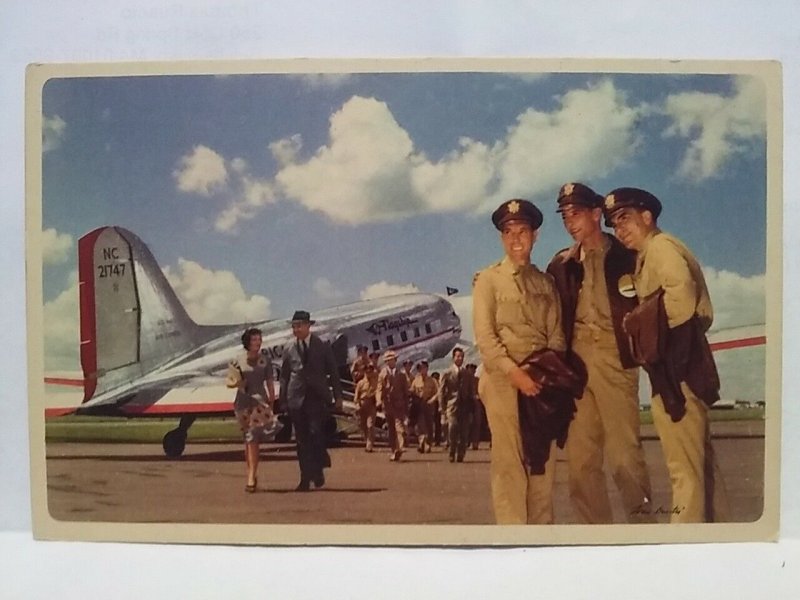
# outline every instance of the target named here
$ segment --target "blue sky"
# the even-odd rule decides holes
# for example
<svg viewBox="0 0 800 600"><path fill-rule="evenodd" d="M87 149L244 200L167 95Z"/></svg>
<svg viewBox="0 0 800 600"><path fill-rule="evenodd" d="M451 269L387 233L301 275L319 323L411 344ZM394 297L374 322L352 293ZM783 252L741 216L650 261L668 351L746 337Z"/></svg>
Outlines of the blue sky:
<svg viewBox="0 0 800 600"><path fill-rule="evenodd" d="M532 260L543 267L555 252L570 242L555 211L556 190L566 181L581 181L604 193L621 186L640 186L656 194L665 206L659 225L681 238L692 248L705 268L717 312L717 328L763 323L766 232L765 92L759 79L746 76L649 74L388 73L351 75L234 75L76 78L49 80L43 89L43 211L46 319L75 311L75 249L79 236L101 225L121 225L137 233L150 247L197 321L204 322L242 321L284 316L301 307L312 309L412 288L441 294L447 285L461 289L456 306L466 313L472 273L499 258L501 250L488 214L509 197L527 197L541 208L546 218ZM50 365L67 366L73 332L66 323L52 334Z"/></svg>

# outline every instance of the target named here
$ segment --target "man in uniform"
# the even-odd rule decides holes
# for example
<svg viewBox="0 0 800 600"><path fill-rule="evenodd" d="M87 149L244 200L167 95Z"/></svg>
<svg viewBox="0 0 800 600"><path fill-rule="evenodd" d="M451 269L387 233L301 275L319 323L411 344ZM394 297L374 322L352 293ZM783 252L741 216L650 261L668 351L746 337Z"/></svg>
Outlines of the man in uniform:
<svg viewBox="0 0 800 600"><path fill-rule="evenodd" d="M660 201L647 191L635 188L617 188L604 198L605 223L614 227L616 237L628 248L637 252L633 284L640 303L661 291L667 328L665 356L674 356L674 347L688 328L695 327L699 335L697 346L705 345L711 369L702 372L703 381L696 381L697 365L675 362L676 387L666 387L649 372L654 389L651 404L654 424L659 436L670 476L672 491L671 522L689 523L727 520L729 513L727 497L711 444L708 420L709 405L718 398L719 382L705 335L712 322L713 310L705 280L697 260L682 242L657 228L657 220L662 208ZM681 402L676 406L673 402L676 388ZM691 344L685 348L693 352Z"/></svg>
<svg viewBox="0 0 800 600"><path fill-rule="evenodd" d="M372 351L369 355L368 354L370 362L375 366L376 370L379 370L379 367L380 353L376 351Z"/></svg>
<svg viewBox="0 0 800 600"><path fill-rule="evenodd" d="M561 300L563 329L568 347L586 366L588 381L569 429L566 447L570 497L580 523L612 523L612 512L603 468L604 454L613 478L621 494L626 519L631 522L654 521L650 508L651 486L641 443L638 389L638 367L631 356L622 324L623 317L637 305L636 297L625 297L619 291L620 280L630 280L635 266L635 252L627 249L615 238L601 231L603 197L582 183L568 183L561 187L557 201L565 229L575 241L574 245L557 253L546 270L553 276Z"/></svg>
<svg viewBox="0 0 800 600"><path fill-rule="evenodd" d="M464 357L464 350L457 347L452 350L453 365L442 374L439 392L439 401L440 411L446 415L449 456L450 462L463 462L468 444L471 424L477 390L473 372L463 365Z"/></svg>
<svg viewBox="0 0 800 600"><path fill-rule="evenodd" d="M433 436L434 416L435 407L438 399L438 384L428 373L428 362L423 360L417 366L417 374L411 386L411 394L413 401L417 403L417 423L418 449L420 453L430 452L432 446L431 441Z"/></svg>
<svg viewBox="0 0 800 600"><path fill-rule="evenodd" d="M443 426L441 421L439 405L437 401L434 405L433 413L434 425L433 438L435 446L439 446L441 443L443 435ZM438 388L440 384L440 374L438 371L434 371L431 375L437 386L437 398L438 396Z"/></svg>
<svg viewBox="0 0 800 600"><path fill-rule="evenodd" d="M388 429L391 461L400 461L405 447L405 423L408 415L409 395L408 382L406 376L397 366L397 356L394 351L390 350L384 354L385 367L380 371L376 392L378 407L383 407Z"/></svg>
<svg viewBox="0 0 800 600"><path fill-rule="evenodd" d="M543 273L530 263L530 255L542 221L542 214L533 204L525 200L514 199L503 203L492 215L492 222L499 231L505 254L502 260L481 271L475 276L473 286L473 314L475 338L483 363L479 394L485 405L492 436L491 465L492 496L496 521L501 524L553 523L553 491L555 460L555 441L552 446L543 475L531 475L523 461L523 450L518 407L518 391L530 396L536 396L542 389L519 365L532 351L548 348L557 351L565 351L566 346L561 325L560 303L551 276Z"/></svg>
<svg viewBox="0 0 800 600"><path fill-rule="evenodd" d="M377 401L376 396L378 381L378 374L375 366L369 361L365 368L365 374L355 386L354 402L359 419L360 426L365 440L365 452L372 452L374 444L374 423L376 415L376 411Z"/></svg>
<svg viewBox="0 0 800 600"><path fill-rule="evenodd" d="M367 347L363 345L358 345L357 350L357 356L351 365L350 369L351 375L354 385L357 385L360 380L365 376L367 364L370 364L370 360L367 354Z"/></svg>
<svg viewBox="0 0 800 600"><path fill-rule="evenodd" d="M415 377L413 370L413 360L407 359L403 361L403 372L406 377L409 391L409 403L406 421L406 432L408 437L416 437L417 408L417 404L411 393L411 387Z"/></svg>

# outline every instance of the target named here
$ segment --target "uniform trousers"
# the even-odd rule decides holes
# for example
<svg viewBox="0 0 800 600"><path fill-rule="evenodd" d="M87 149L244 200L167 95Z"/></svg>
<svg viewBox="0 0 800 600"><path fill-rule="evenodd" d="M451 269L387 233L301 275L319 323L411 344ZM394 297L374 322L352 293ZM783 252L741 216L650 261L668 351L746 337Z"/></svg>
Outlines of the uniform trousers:
<svg viewBox="0 0 800 600"><path fill-rule="evenodd" d="M473 406L458 406L453 402L448 405L447 409L448 441L449 456L461 459L465 456L466 450L470 440L470 436L472 419Z"/></svg>
<svg viewBox="0 0 800 600"><path fill-rule="evenodd" d="M576 403L577 409L569 429L566 447L569 477L569 489L571 501L580 522L589 524L612 523L613 519L604 470L604 460L621 495L626 520L630 522L651 522L655 520L649 503L652 497L651 486L640 438L640 420L638 390L638 369L622 369L616 344L612 334L607 341L577 334L572 349L584 362L588 375L588 382L583 395Z"/></svg>
<svg viewBox="0 0 800 600"><path fill-rule="evenodd" d="M376 414L376 400L374 396L372 397L366 397L361 399L361 404L357 410L359 417L360 427L368 449L372 449L374 442L374 425Z"/></svg>
<svg viewBox="0 0 800 600"><path fill-rule="evenodd" d="M722 522L730 520L730 509L724 483L715 456L710 437L707 405L693 394L685 383L680 384L686 400L686 413L680 421L674 423L664 407L660 394L653 397L651 408L655 427L660 439L672 487L671 522L678 523Z"/></svg>
<svg viewBox="0 0 800 600"><path fill-rule="evenodd" d="M484 403L492 435L491 458L491 481L493 505L496 522L500 524L553 524L553 491L556 457L556 442L552 444L549 458L545 465L545 474L532 475L525 465L519 419L517 392L503 373L492 374L484 373L479 382L479 394Z"/></svg>
<svg viewBox="0 0 800 600"><path fill-rule="evenodd" d="M417 428L418 444L420 448L424 448L427 444L428 447L432 442L434 430L434 420L436 404L422 401L418 401L418 413Z"/></svg>
<svg viewBox="0 0 800 600"><path fill-rule="evenodd" d="M408 411L407 406L398 404L385 404L384 409L388 430L388 440L391 451L396 452L396 451L403 452L405 448L406 428L406 420L408 416Z"/></svg>

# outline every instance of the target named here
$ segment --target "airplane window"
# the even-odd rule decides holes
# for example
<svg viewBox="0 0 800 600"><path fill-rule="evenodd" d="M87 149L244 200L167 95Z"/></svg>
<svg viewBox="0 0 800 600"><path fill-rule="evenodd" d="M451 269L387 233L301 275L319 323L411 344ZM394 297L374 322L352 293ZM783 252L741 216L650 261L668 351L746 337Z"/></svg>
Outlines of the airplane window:
<svg viewBox="0 0 800 600"><path fill-rule="evenodd" d="M431 327L432 326L428 323L425 324L425 329L426 333L430 334L432 332Z"/></svg>
<svg viewBox="0 0 800 600"><path fill-rule="evenodd" d="M394 344L394 340L392 335L388 335L387 338L387 345L389 346L393 346Z"/></svg>
<svg viewBox="0 0 800 600"><path fill-rule="evenodd" d="M375 339L376 340L372 340L372 345L373 351L379 351L380 349L380 344L379 340Z"/></svg>
<svg viewBox="0 0 800 600"><path fill-rule="evenodd" d="M416 338L420 337L420 331L418 327L415 327L414 330L414 337Z"/></svg>
<svg viewBox="0 0 800 600"><path fill-rule="evenodd" d="M403 342L407 341L407 334L405 331L401 331L400 334L401 339Z"/></svg>

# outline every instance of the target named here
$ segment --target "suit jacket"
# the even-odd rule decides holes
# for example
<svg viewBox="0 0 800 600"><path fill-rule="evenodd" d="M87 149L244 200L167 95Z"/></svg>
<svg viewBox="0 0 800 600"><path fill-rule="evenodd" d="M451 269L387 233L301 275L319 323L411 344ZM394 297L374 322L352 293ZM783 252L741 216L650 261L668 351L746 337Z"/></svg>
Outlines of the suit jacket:
<svg viewBox="0 0 800 600"><path fill-rule="evenodd" d="M338 372L330 345L311 333L306 340L308 347L304 360L298 340L287 343L283 350L280 380L280 398L281 406L290 409L299 409L307 402L315 402L326 406L332 404L331 387L336 398L340 398L342 394L340 381Z"/></svg>
<svg viewBox="0 0 800 600"><path fill-rule="evenodd" d="M473 373L467 370L465 366L462 366L460 376L457 368L454 364L442 374L439 390L440 408L443 414L455 412L462 414L471 414L474 409L477 392L477 384Z"/></svg>
<svg viewBox="0 0 800 600"><path fill-rule="evenodd" d="M409 407L410 395L408 380L406 375L400 367L396 367L394 376L390 375L390 369L386 365L379 375L377 390L377 398L378 404L383 405L384 410L407 411Z"/></svg>
<svg viewBox="0 0 800 600"><path fill-rule="evenodd" d="M611 244L605 257L604 271L610 306L613 326L621 363L626 368L631 368L637 365L630 355L627 339L622 324L623 316L637 306L636 297L626 298L619 291L619 279L625 274L631 275L635 272L636 253L625 248L615 237L605 234L609 238ZM580 246L576 244L557 253L547 268L547 272L553 276L562 306L562 323L568 348L571 348L578 297L584 275L584 269L579 259Z"/></svg>

